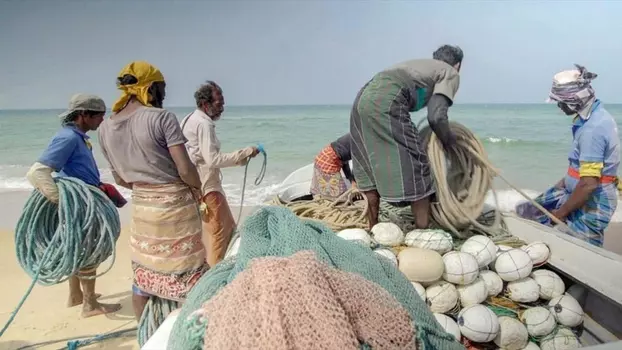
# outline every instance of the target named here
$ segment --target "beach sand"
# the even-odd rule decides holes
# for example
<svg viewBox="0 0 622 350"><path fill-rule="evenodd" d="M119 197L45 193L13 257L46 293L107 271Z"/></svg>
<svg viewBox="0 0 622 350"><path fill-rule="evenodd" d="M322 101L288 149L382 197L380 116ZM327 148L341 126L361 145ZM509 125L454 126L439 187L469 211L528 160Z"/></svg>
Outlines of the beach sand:
<svg viewBox="0 0 622 350"><path fill-rule="evenodd" d="M14 320L0 340L0 350L12 350L40 343L58 341L47 345L30 347L26 349L59 349L65 347L68 340L83 339L99 334L136 327L132 309L131 296L132 273L130 263L129 237L127 230L131 205L129 204L120 210L121 223L124 228L117 244L117 256L113 267L109 272L97 280L96 291L102 294L100 301L106 303L122 303L122 309L114 314L96 316L82 319L80 306L67 308L68 286L67 282L52 286L36 285ZM2 301L0 308L0 326L4 325L30 285L31 279L20 267L15 256L14 229L29 194L28 192L0 193L0 201L2 205L0 212L0 267L2 272L0 276L0 297ZM133 331L122 338L108 339L79 349L108 349L129 350L140 349ZM255 207L244 208L242 217L247 216ZM238 214L239 207L231 207L235 218ZM108 261L102 264L102 268L109 266Z"/></svg>

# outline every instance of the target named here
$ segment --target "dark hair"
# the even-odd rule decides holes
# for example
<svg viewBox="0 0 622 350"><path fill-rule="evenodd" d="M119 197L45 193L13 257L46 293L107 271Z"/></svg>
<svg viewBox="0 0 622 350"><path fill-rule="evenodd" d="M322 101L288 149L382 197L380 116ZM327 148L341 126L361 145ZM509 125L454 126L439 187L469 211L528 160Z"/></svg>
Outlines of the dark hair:
<svg viewBox="0 0 622 350"><path fill-rule="evenodd" d="M150 102L154 107L161 108L163 103L164 97L160 88L160 86L165 82L155 82L150 85L148 92L152 99ZM132 85L138 83L138 79L133 75L129 74L126 74L121 77L117 77L117 83L119 86Z"/></svg>
<svg viewBox="0 0 622 350"><path fill-rule="evenodd" d="M120 77L117 78L117 84L122 86L127 85L132 85L138 83L138 79L134 76L130 74L125 74L124 76Z"/></svg>
<svg viewBox="0 0 622 350"><path fill-rule="evenodd" d="M445 62L453 67L457 64L462 62L464 55L462 50L458 46L444 45L439 48L433 53L433 59L439 60Z"/></svg>
<svg viewBox="0 0 622 350"><path fill-rule="evenodd" d="M80 115L85 115L89 117L93 117L100 114L104 114L106 112L87 110L76 110L69 114L64 118L63 117L62 124L64 125L69 124L75 122Z"/></svg>
<svg viewBox="0 0 622 350"><path fill-rule="evenodd" d="M213 81L208 80L198 88L194 95L197 107L201 108L204 103L213 103L213 93L216 91L221 91L221 88Z"/></svg>

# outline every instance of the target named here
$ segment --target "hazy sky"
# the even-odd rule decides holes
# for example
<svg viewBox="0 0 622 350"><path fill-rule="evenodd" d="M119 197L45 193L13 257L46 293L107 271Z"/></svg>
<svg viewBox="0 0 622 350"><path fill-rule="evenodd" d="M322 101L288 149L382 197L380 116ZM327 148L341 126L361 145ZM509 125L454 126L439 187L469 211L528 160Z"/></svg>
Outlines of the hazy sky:
<svg viewBox="0 0 622 350"><path fill-rule="evenodd" d="M0 108L45 108L64 107L73 92L86 92L101 95L110 106L118 94L114 79L123 66L133 60L147 60L161 69L167 81L167 106L193 106L193 92L202 81L210 79L220 82L228 105L350 104L361 86L377 72L395 63L412 58L430 57L434 49L445 43L460 45L466 53L456 103L542 103L546 97L553 73L580 63L600 75L594 83L598 95L607 102L622 102L621 80L622 40L618 37L622 32L622 1L368 1L364 0L216 1L120 1L0 0Z"/></svg>

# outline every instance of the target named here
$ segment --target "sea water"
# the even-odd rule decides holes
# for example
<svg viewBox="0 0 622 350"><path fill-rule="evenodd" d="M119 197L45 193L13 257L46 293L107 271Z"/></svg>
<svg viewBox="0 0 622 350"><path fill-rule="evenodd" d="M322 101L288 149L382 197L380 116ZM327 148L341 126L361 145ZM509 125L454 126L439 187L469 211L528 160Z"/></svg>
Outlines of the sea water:
<svg viewBox="0 0 622 350"><path fill-rule="evenodd" d="M261 165L261 154L250 162L244 205L257 204L270 197L279 190L279 183L291 172L312 162L316 154L325 146L349 130L350 105L337 106L259 106L227 107L221 119L217 123L217 133L222 144L222 151L227 152L261 143L268 154L268 165L266 177L260 186L254 186L253 180ZM562 114L555 105L504 104L480 105L457 105L450 108L449 115L450 119L461 123L470 129L481 139L492 163L516 186L527 191L532 196L552 185L564 176L567 168L567 156L572 139L571 132L571 118ZM25 178L28 168L35 162L59 127L58 114L63 110L0 110L0 191L30 191L31 187ZM224 187L231 204L239 204L244 171L243 167L223 169ZM499 190L500 207L510 209L523 197L513 191L509 191L506 184L498 180L494 183ZM90 132L95 155L104 181L112 182L109 166L101 153L96 132ZM169 108L180 120L194 109L191 108ZM622 116L622 105L604 105L614 117ZM412 120L416 123L426 118L425 110L412 115ZM129 196L129 191L121 189L125 196Z"/></svg>

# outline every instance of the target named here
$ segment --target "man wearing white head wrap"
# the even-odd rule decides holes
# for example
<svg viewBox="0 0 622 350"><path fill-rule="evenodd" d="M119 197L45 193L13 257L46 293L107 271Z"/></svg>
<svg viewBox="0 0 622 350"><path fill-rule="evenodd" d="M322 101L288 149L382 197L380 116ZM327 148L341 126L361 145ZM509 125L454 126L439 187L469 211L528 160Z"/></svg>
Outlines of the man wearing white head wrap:
<svg viewBox="0 0 622 350"><path fill-rule="evenodd" d="M567 173L559 183L536 198L536 201L548 210L556 217L567 224L572 231L567 233L597 246L602 246L604 233L617 206L617 173L620 161L620 144L616 122L596 97L590 82L598 76L586 70L583 66L575 65L577 69L559 72L554 77L548 101L556 101L558 106L567 116L574 116L572 127L573 142L568 156L569 162ZM529 202L517 205L516 211L521 216L539 221L544 224L550 224L549 220Z"/></svg>

